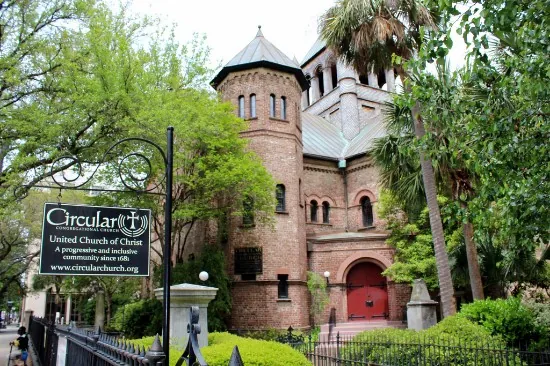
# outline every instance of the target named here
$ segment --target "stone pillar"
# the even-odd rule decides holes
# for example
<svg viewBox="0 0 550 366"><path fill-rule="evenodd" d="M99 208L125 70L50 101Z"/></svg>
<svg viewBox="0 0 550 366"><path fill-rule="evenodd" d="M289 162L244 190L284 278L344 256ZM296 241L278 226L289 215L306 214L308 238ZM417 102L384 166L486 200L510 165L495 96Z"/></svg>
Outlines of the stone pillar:
<svg viewBox="0 0 550 366"><path fill-rule="evenodd" d="M316 76L311 79L311 93L312 91L310 103L312 104L316 102L316 101L320 99L320 95L319 80Z"/></svg>
<svg viewBox="0 0 550 366"><path fill-rule="evenodd" d="M395 69L391 68L387 70L385 70L385 74L387 89L388 92L394 92L395 90L395 79L394 70Z"/></svg>
<svg viewBox="0 0 550 366"><path fill-rule="evenodd" d="M203 347L208 345L207 310L209 302L214 299L218 290L217 288L184 283L186 284L175 285L170 287L170 325L169 338L178 345L183 348L187 345L188 339L187 327L190 322L190 310L191 306L199 306L199 324L201 328L201 332L198 336L199 346ZM156 298L163 302L163 289L159 288L154 290Z"/></svg>
<svg viewBox="0 0 550 366"><path fill-rule="evenodd" d="M99 327L104 330L105 316L105 295L103 290L99 290L96 295L96 299L95 316L94 328L96 329Z"/></svg>
<svg viewBox="0 0 550 366"><path fill-rule="evenodd" d="M334 87L332 84L332 71L330 67L325 67L323 70L324 93L326 96Z"/></svg>
<svg viewBox="0 0 550 366"><path fill-rule="evenodd" d="M368 77L368 82L369 86L377 88L379 88L378 82L378 78L376 74L372 72L370 73L369 73L367 77Z"/></svg>
<svg viewBox="0 0 550 366"><path fill-rule="evenodd" d="M425 283L422 279L415 279L410 301L407 305L407 315L408 327L409 329L420 330L429 328L437 323L436 308L438 302L431 300Z"/></svg>
<svg viewBox="0 0 550 366"><path fill-rule="evenodd" d="M340 104L341 108L340 113L341 122L340 120L341 128L344 136L347 140L351 140L360 132L360 125L358 104L356 84L357 82L355 71L350 68L345 66L340 60L337 65L338 71L340 90Z"/></svg>
<svg viewBox="0 0 550 366"><path fill-rule="evenodd" d="M63 324L69 324L70 322L72 306L72 297L73 296L69 295L66 302L66 306L65 313L63 316L64 322L61 323Z"/></svg>

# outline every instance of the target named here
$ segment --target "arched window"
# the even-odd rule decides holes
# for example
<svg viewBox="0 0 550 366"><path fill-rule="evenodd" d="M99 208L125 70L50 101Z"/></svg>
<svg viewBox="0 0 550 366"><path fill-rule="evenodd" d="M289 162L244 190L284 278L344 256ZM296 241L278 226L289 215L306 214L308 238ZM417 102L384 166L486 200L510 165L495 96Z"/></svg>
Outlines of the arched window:
<svg viewBox="0 0 550 366"><path fill-rule="evenodd" d="M270 117L273 118L275 117L276 105L276 98L274 94L271 94L270 97Z"/></svg>
<svg viewBox="0 0 550 366"><path fill-rule="evenodd" d="M361 200L362 219L363 227L369 227L373 226L373 211L371 202L369 198L370 197L363 197Z"/></svg>
<svg viewBox="0 0 550 366"><path fill-rule="evenodd" d="M277 202L276 209L277 212L285 212L286 210L285 203L286 205L285 194L285 187L283 184L279 184L277 185L276 186L276 198Z"/></svg>
<svg viewBox="0 0 550 366"><path fill-rule="evenodd" d="M318 205L317 201L313 200L310 203L310 221L312 222L316 222L318 221L317 217Z"/></svg>
<svg viewBox="0 0 550 366"><path fill-rule="evenodd" d="M319 96L323 96L324 94L324 80L323 71L321 66L319 66L316 71L316 76L318 80L319 94Z"/></svg>
<svg viewBox="0 0 550 366"><path fill-rule="evenodd" d="M250 97L250 118L254 118L257 117L256 114L256 96L255 94L251 94Z"/></svg>
<svg viewBox="0 0 550 366"><path fill-rule="evenodd" d="M245 105L244 96L240 95L238 99L238 113L239 117L244 119L245 117Z"/></svg>
<svg viewBox="0 0 550 366"><path fill-rule="evenodd" d="M322 204L323 223L324 223L328 224L330 219L330 204L326 201L325 200Z"/></svg>
<svg viewBox="0 0 550 366"><path fill-rule="evenodd" d="M286 97L282 96L284 97L281 97L281 103L280 107L281 111L281 119L286 120L287 118L287 108Z"/></svg>

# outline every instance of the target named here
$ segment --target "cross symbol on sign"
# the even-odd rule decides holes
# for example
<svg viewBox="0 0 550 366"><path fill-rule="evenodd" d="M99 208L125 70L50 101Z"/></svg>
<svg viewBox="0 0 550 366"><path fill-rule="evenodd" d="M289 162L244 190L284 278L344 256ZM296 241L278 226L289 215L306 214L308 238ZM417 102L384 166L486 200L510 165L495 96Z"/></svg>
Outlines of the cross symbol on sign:
<svg viewBox="0 0 550 366"><path fill-rule="evenodd" d="M126 216L131 222L130 230L135 230L135 221L139 219L139 216L134 216L137 214L133 211L132 210L131 215Z"/></svg>

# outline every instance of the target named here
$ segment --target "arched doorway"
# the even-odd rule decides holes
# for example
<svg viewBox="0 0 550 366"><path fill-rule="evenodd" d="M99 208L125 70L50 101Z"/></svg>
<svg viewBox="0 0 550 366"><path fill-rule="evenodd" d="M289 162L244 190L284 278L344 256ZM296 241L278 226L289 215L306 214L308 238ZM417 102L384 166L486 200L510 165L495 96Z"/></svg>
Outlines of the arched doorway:
<svg viewBox="0 0 550 366"><path fill-rule="evenodd" d="M389 314L388 299L388 294L386 278L381 274L382 270L379 266L371 262L360 262L352 267L348 273L346 278L347 294L348 319L354 321L384 319L388 318Z"/></svg>

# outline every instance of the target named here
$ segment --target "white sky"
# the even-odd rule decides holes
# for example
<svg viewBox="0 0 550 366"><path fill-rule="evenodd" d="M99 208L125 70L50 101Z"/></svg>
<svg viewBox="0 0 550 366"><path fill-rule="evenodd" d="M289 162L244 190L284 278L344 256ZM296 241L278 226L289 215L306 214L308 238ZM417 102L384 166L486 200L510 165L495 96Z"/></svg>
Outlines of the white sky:
<svg viewBox="0 0 550 366"><path fill-rule="evenodd" d="M257 26L261 24L264 37L291 58L296 57L300 63L317 38L318 18L335 3L335 0L280 0L274 1L256 0L131 0L131 10L137 13L153 15L159 18L167 25L176 24L176 37L182 44L192 39L193 33L206 34L207 38L206 43L211 49L211 66L224 65L249 43L257 34ZM450 58L452 67L461 66L464 62L465 45L461 44L460 37L455 34L453 38L457 46L451 51Z"/></svg>
<svg viewBox="0 0 550 366"><path fill-rule="evenodd" d="M132 0L131 10L143 14L155 15L168 24L177 23L176 34L177 39L183 43L191 39L194 32L207 35L206 43L212 49L211 58L215 65L220 61L224 65L249 43L256 36L258 24L262 26L262 32L267 39L290 58L296 57L300 63L317 38L317 21L320 15L334 4L335 0L279 0L275 1L257 0L232 0L228 1L220 0Z"/></svg>

